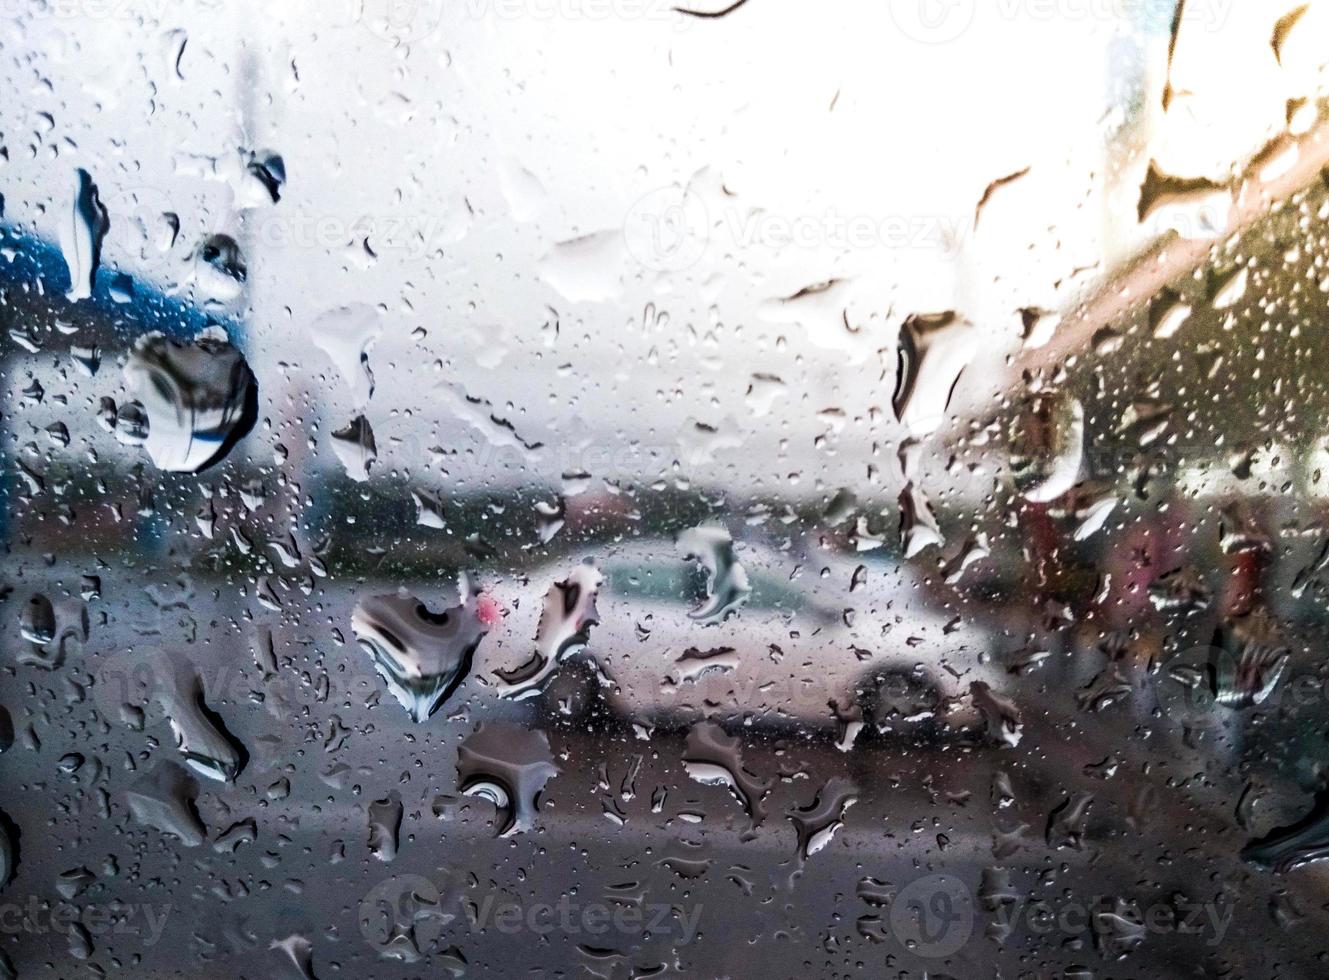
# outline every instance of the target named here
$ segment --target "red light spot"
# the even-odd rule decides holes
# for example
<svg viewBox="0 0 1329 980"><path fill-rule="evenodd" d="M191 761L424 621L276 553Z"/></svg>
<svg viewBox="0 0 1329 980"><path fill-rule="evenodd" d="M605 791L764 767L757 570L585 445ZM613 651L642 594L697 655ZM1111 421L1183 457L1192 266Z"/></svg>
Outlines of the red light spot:
<svg viewBox="0 0 1329 980"><path fill-rule="evenodd" d="M501 621L503 613L502 607L494 598L487 594L481 594L476 599L475 609L478 620L487 627L495 626Z"/></svg>

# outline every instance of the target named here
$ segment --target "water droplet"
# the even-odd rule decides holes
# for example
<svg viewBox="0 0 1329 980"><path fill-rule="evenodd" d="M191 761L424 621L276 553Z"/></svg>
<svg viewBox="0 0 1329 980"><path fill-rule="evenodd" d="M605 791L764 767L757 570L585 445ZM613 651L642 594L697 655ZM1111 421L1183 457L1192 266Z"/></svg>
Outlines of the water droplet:
<svg viewBox="0 0 1329 980"><path fill-rule="evenodd" d="M1217 628L1212 643L1215 661L1212 665L1214 693L1217 703L1236 708L1243 708L1264 703L1276 689L1290 661L1291 655L1289 648L1281 642L1267 613L1261 608L1250 614L1235 619Z"/></svg>
<svg viewBox="0 0 1329 980"><path fill-rule="evenodd" d="M222 303L229 303L239 298L243 291L247 276L247 269L238 243L226 234L214 234L205 239L195 250L190 259L190 277L204 298Z"/></svg>
<svg viewBox="0 0 1329 980"><path fill-rule="evenodd" d="M80 168L76 173L76 186L72 204L60 229L60 245L70 276L70 286L66 296L72 302L92 296L100 261L102 242L110 226L107 210L101 203L96 185L87 171Z"/></svg>
<svg viewBox="0 0 1329 980"><path fill-rule="evenodd" d="M1012 434L1011 470L1018 488L1027 500L1037 503L1047 503L1064 495L1074 486L1083 461L1084 449L1084 413L1080 401L1060 393L1046 392L1031 397L1026 402Z"/></svg>
<svg viewBox="0 0 1329 980"><path fill-rule="evenodd" d="M550 503L538 500L534 506L537 518L537 532L541 544L548 544L564 525L567 511L565 498L560 497L557 501Z"/></svg>
<svg viewBox="0 0 1329 980"><path fill-rule="evenodd" d="M8 815L0 810L0 890L8 885L15 875L19 858L15 834L11 831L12 822Z"/></svg>
<svg viewBox="0 0 1329 980"><path fill-rule="evenodd" d="M391 693L417 723L423 722L435 713L469 675L475 652L488 629L477 614L477 604L473 601L434 614L420 599L398 595L381 595L361 599L353 614L352 628L362 648L370 657Z"/></svg>
<svg viewBox="0 0 1329 980"><path fill-rule="evenodd" d="M952 311L938 314L915 315L908 318L901 327L898 350L898 369L893 405L897 419L913 435L920 436L935 432L944 421L954 389L976 350L972 326Z"/></svg>
<svg viewBox="0 0 1329 980"><path fill-rule="evenodd" d="M1285 874L1298 867L1329 858L1329 790L1323 790L1317 795L1314 805L1305 817L1289 826L1273 830L1265 837L1252 840L1242 850L1241 857L1250 863Z"/></svg>
<svg viewBox="0 0 1329 980"><path fill-rule="evenodd" d="M369 828L369 848L374 857L381 862L390 862L395 859L399 848L399 836L404 810L399 794L393 793L387 798L370 803L368 810Z"/></svg>
<svg viewBox="0 0 1329 980"><path fill-rule="evenodd" d="M1081 541L1088 539L1102 528L1111 514L1120 502L1108 487L1102 487L1085 494L1076 508L1074 516L1079 523L1073 533L1074 540Z"/></svg>
<svg viewBox="0 0 1329 980"><path fill-rule="evenodd" d="M302 980L318 980L313 968L312 945L308 939L298 934L292 934L281 940L273 940L270 944L270 949L280 952L283 956L298 973Z"/></svg>
<svg viewBox="0 0 1329 980"><path fill-rule="evenodd" d="M368 480L371 466L377 461L377 449L373 431L366 417L360 414L344 428L334 431L331 436L333 450L350 478L358 483Z"/></svg>
<svg viewBox="0 0 1329 980"><path fill-rule="evenodd" d="M163 30L160 40L168 71L174 76L174 80L183 81L182 62L188 40L188 32L181 28Z"/></svg>
<svg viewBox="0 0 1329 980"><path fill-rule="evenodd" d="M538 178L516 160L508 158L503 160L499 174L502 191L513 219L519 223L528 223L536 219L546 200L546 191Z"/></svg>
<svg viewBox="0 0 1329 980"><path fill-rule="evenodd" d="M87 377L95 376L100 366L101 360L101 349L95 345L76 345L71 345L70 352L71 357L82 374Z"/></svg>
<svg viewBox="0 0 1329 980"><path fill-rule="evenodd" d="M843 824L845 812L858 801L859 788L851 781L838 777L832 777L819 791L809 806L791 811L789 817L797 831L800 858L805 861L828 844Z"/></svg>
<svg viewBox="0 0 1329 980"><path fill-rule="evenodd" d="M590 563L577 566L567 578L553 584L546 595L535 639L535 650L529 660L517 668L496 671L501 695L513 699L523 699L537 695L560 663L588 642L590 628L599 623L596 598L603 577Z"/></svg>
<svg viewBox="0 0 1329 980"><path fill-rule="evenodd" d="M1149 596L1154 608L1163 611L1197 612L1207 607L1212 599L1212 590L1196 569L1184 565L1165 573L1149 585Z"/></svg>
<svg viewBox="0 0 1329 980"><path fill-rule="evenodd" d="M722 647L707 651L690 648L677 657L674 663L676 669L671 677L672 684L695 683L707 674L732 672L739 666L739 658L736 651L731 647Z"/></svg>
<svg viewBox="0 0 1329 980"><path fill-rule="evenodd" d="M976 705L982 713L986 723L989 737L998 742L1010 747L1018 746L1022 736L1022 725L1019 712L1014 702L994 692L986 682L976 681L970 684L970 691Z"/></svg>
<svg viewBox="0 0 1329 980"><path fill-rule="evenodd" d="M569 302L603 302L616 297L621 289L621 278L626 264L627 252L624 237L621 231L613 230L590 234L556 244L540 263L540 276Z"/></svg>
<svg viewBox="0 0 1329 980"><path fill-rule="evenodd" d="M241 846L255 842L258 836L257 824L254 819L250 818L236 822L219 834L212 845L216 853L235 854Z"/></svg>
<svg viewBox="0 0 1329 980"><path fill-rule="evenodd" d="M257 417L257 383L243 355L218 331L207 331L191 341L176 341L154 332L139 338L123 370L125 385L141 404L143 419L136 420L122 408L114 425L118 436L124 431L127 441L137 441L141 430L145 428L144 447L159 470L196 473L224 459L234 445L250 431Z"/></svg>
<svg viewBox="0 0 1329 980"><path fill-rule="evenodd" d="M1046 841L1049 847L1056 849L1067 847L1078 850L1082 847L1094 799L1092 794L1081 792L1069 795L1051 811L1045 833Z"/></svg>
<svg viewBox="0 0 1329 980"><path fill-rule="evenodd" d="M738 609L749 597L751 589L746 571L738 560L734 544L729 532L722 527L702 526L684 532L679 536L678 545L687 559L699 562L707 573L707 601L689 612L690 618L709 625L721 622Z"/></svg>
<svg viewBox="0 0 1329 980"><path fill-rule="evenodd" d="M945 543L926 497L913 482L908 482L902 490L899 499L899 535L901 547L906 558L913 558L929 547L940 546Z"/></svg>
<svg viewBox="0 0 1329 980"><path fill-rule="evenodd" d="M700 783L727 787L743 807L754 825L759 825L766 816L762 803L769 785L746 769L742 762L739 739L726 734L720 726L712 722L703 722L694 726L688 734L683 755L683 764L690 778Z"/></svg>
<svg viewBox="0 0 1329 980"><path fill-rule="evenodd" d="M444 515L444 504L441 496L424 490L412 490L412 497L417 507L417 525L435 529L445 529L447 525Z"/></svg>
<svg viewBox="0 0 1329 980"><path fill-rule="evenodd" d="M317 317L310 325L310 332L314 345L324 352L338 370L352 394L353 406L361 407L368 403L374 392L374 378L369 366L368 351L384 330L378 309L366 304L355 304L330 310Z"/></svg>
<svg viewBox="0 0 1329 980"><path fill-rule="evenodd" d="M56 620L54 608L49 598L39 593L31 596L28 602L23 608L20 618L20 632L24 639L40 646L48 645L56 636Z"/></svg>
<svg viewBox="0 0 1329 980"><path fill-rule="evenodd" d="M1249 280L1249 269L1243 265L1224 274L1211 273L1208 290L1210 304L1217 310L1229 309L1241 301L1247 291Z"/></svg>
<svg viewBox="0 0 1329 980"><path fill-rule="evenodd" d="M75 921L68 926L66 935L67 939L67 949L70 956L77 960L84 961L90 958L96 950L90 932L82 923Z"/></svg>
<svg viewBox="0 0 1329 980"><path fill-rule="evenodd" d="M197 847L206 841L206 832L195 805L198 789L197 784L184 769L174 763L162 762L150 773L142 777L129 789L125 791L125 799L132 814L138 822L175 837L186 847Z"/></svg>
<svg viewBox="0 0 1329 980"><path fill-rule="evenodd" d="M248 753L226 729L219 716L206 705L202 680L191 663L180 655L173 656L163 651L154 651L144 658L154 678L154 696L167 716L178 748L190 768L207 778L228 783L233 782L244 768Z"/></svg>
<svg viewBox="0 0 1329 980"><path fill-rule="evenodd" d="M847 488L841 488L827 504L824 517L829 526L836 526L848 520L858 509L859 503L855 494Z"/></svg>
<svg viewBox="0 0 1329 980"><path fill-rule="evenodd" d="M483 723L459 747L457 765L459 791L463 794L488 800L498 811L497 836L507 836L532 830L538 812L540 796L548 780L560 772L553 759L545 733L503 724Z"/></svg>
<svg viewBox="0 0 1329 980"><path fill-rule="evenodd" d="M1202 178L1180 178L1164 173L1152 160L1142 185L1138 209L1138 219L1141 224L1146 222L1159 233L1174 232L1183 239L1199 240L1213 238L1223 233L1230 223L1234 196L1229 188Z"/></svg>
<svg viewBox="0 0 1329 980"><path fill-rule="evenodd" d="M1054 312L1035 308L1025 308L1020 311L1023 330L1023 345L1026 350L1041 348L1051 340L1061 322L1061 317Z"/></svg>
<svg viewBox="0 0 1329 980"><path fill-rule="evenodd" d="M242 177L236 190L237 203L242 209L278 203L281 198L281 192L286 180L285 164L281 155L269 150L253 151L241 150L239 154L242 171Z"/></svg>
<svg viewBox="0 0 1329 980"><path fill-rule="evenodd" d="M990 546L986 535L979 533L965 541L958 553L946 563L943 569L944 581L949 585L956 585L963 579L965 571L972 565L990 556Z"/></svg>
<svg viewBox="0 0 1329 980"><path fill-rule="evenodd" d="M1149 315L1149 323L1155 339L1168 339L1175 335L1191 316L1192 306L1178 293L1170 289L1163 289L1151 303Z"/></svg>

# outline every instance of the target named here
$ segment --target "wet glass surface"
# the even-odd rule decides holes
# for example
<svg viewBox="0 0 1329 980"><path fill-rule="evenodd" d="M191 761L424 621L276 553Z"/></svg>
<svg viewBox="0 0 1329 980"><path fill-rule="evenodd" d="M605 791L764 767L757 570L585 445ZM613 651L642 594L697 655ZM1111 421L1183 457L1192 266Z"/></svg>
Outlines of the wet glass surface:
<svg viewBox="0 0 1329 980"><path fill-rule="evenodd" d="M346 2L39 0L0 7L0 750L0 978L456 978L1323 978L1329 844L1329 448L1326 4L1137 3L748 0L683 7L643 0L361 0Z"/></svg>

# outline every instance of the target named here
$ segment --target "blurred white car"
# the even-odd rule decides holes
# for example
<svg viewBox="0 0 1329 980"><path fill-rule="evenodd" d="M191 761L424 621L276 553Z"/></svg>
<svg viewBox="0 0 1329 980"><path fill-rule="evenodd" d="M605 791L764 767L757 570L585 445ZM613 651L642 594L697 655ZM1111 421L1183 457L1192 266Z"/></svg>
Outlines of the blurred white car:
<svg viewBox="0 0 1329 980"><path fill-rule="evenodd" d="M542 609L527 601L509 612L484 651L484 663L502 694L516 698L542 697L553 709L573 714L586 709L586 665L592 665L612 711L644 728L689 724L703 717L765 727L837 728L846 747L865 725L884 731L917 731L944 726L967 728L978 719L968 688L974 680L1001 687L1000 672L980 663L989 640L985 632L938 608L908 565L861 562L837 553L797 557L758 543L736 542L734 553L745 577L746 597L725 616L707 616L725 585L672 540L650 538L563 557L530 576L528 594L547 596Z"/></svg>

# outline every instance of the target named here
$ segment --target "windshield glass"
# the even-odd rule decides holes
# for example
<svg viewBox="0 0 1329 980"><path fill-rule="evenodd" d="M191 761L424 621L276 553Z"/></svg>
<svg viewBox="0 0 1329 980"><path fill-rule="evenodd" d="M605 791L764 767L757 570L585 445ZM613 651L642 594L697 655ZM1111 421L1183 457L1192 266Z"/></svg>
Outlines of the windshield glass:
<svg viewBox="0 0 1329 980"><path fill-rule="evenodd" d="M1206 0L334 0L31 0L0 11L0 978L826 977L1323 978L1328 840L1329 374L1326 370L1329 4Z"/></svg>

